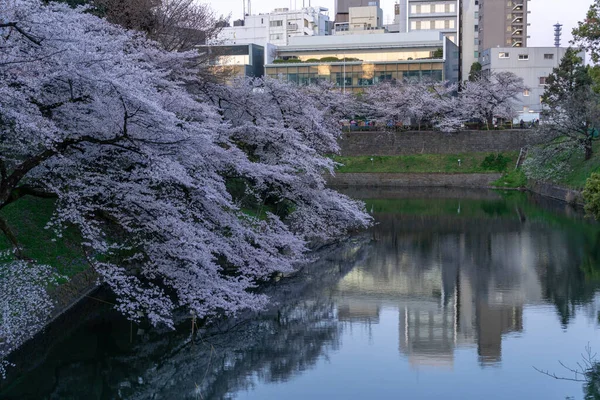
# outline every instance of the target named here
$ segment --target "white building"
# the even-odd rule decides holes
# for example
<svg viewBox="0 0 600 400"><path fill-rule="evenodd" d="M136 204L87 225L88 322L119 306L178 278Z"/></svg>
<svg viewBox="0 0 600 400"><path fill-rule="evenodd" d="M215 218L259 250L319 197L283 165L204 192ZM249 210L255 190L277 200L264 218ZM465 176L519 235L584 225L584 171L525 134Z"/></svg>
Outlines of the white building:
<svg viewBox="0 0 600 400"><path fill-rule="evenodd" d="M479 61L479 5L479 1L475 0L462 0L460 6L460 33L459 37L461 53L461 80L467 80L469 73L473 63Z"/></svg>
<svg viewBox="0 0 600 400"><path fill-rule="evenodd" d="M542 109L541 99L546 87L546 79L559 64L567 49L554 47L498 47L484 50L481 57L483 73L511 72L523 79L525 84L528 88L519 96L519 105L521 109L516 121L523 120L527 122L538 118ZM585 53L581 52L579 56L585 60Z"/></svg>
<svg viewBox="0 0 600 400"><path fill-rule="evenodd" d="M236 26L223 28L217 39L218 44L247 44L254 43L266 47L268 43L277 46L285 46L289 44L289 38L298 36L329 35L329 24L328 8L318 7L307 7L299 10L290 10L286 8L279 8L268 14L250 15L245 16L241 26Z"/></svg>

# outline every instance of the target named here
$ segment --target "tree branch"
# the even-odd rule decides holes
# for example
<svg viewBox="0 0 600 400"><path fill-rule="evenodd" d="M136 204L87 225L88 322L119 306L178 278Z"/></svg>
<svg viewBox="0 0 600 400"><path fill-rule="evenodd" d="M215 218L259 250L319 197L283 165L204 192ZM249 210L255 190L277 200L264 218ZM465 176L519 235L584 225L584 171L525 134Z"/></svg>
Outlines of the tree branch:
<svg viewBox="0 0 600 400"><path fill-rule="evenodd" d="M13 233L8 224L4 219L0 217L0 229L5 235L13 247L15 256L20 259L23 259L24 257L22 250L15 235Z"/></svg>
<svg viewBox="0 0 600 400"><path fill-rule="evenodd" d="M26 38L35 44L39 46L41 46L43 39L30 34L26 32L18 26L16 22L10 22L6 23L0 23L0 28L12 28L14 29Z"/></svg>

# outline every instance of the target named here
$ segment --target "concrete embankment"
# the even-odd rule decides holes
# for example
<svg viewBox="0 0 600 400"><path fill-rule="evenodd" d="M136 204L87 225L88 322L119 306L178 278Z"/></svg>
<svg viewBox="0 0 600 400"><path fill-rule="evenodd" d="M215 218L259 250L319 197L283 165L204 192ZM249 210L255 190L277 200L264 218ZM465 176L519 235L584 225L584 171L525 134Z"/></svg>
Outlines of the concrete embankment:
<svg viewBox="0 0 600 400"><path fill-rule="evenodd" d="M584 205L583 194L579 191L559 186L544 182L535 182L533 181L528 183L528 189L533 192L542 196L551 198L563 201L573 205L582 206Z"/></svg>
<svg viewBox="0 0 600 400"><path fill-rule="evenodd" d="M501 177L500 173L480 174L453 174L431 173L339 173L334 176L327 176L327 184L332 187L351 187L355 186L368 187L452 187L475 188L491 188L493 182Z"/></svg>

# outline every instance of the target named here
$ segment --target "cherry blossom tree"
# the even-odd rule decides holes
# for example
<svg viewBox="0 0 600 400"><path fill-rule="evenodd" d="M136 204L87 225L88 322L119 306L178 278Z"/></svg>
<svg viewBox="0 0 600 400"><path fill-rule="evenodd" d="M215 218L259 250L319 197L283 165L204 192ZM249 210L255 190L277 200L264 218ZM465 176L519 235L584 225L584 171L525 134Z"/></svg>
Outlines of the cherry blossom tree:
<svg viewBox="0 0 600 400"><path fill-rule="evenodd" d="M422 125L428 125L436 129L449 132L456 131L460 126L460 119L456 115L457 104L458 100L456 96L457 86L446 82L438 82L426 81L407 81L397 84L386 83L372 87L365 93L364 102L367 114L386 121L390 121L414 124L418 125L420 130Z"/></svg>
<svg viewBox="0 0 600 400"><path fill-rule="evenodd" d="M500 118L511 120L517 115L517 106L516 102L519 94L528 88L523 84L523 79L510 72L500 72L487 75L483 75L477 79L464 82L463 88L460 94L460 110L464 120L475 118L485 121L488 129L492 123L494 118Z"/></svg>
<svg viewBox="0 0 600 400"><path fill-rule="evenodd" d="M309 239L332 239L352 229L371 224L361 204L325 188L322 174L332 172L333 164L325 155L338 150L335 138L338 133L337 110L319 108L316 88L305 91L274 81L245 82L232 89L219 88L224 95L221 104L206 92L189 93L190 83L198 80L193 70L187 69L195 53L165 53L158 45L88 13L62 4L43 4L38 0L0 0L2 19L0 27L0 210L27 195L56 196L56 211L49 226L59 234L70 225L79 230L86 259L118 296L118 309L134 322L146 317L151 323L173 326L173 310L184 306L200 318L234 314L243 309L257 310L265 305L266 297L250 290L275 273L292 271L304 259ZM237 179L247 183L247 195L274 204L287 203L286 213L272 208L245 210L239 196L232 195L231 182ZM18 267L35 266L35 260L27 260L17 243L13 242ZM8 238L15 238L6 222L2 230ZM293 114L300 103L306 111ZM11 340L0 331L0 342ZM50 305L38 300L42 310ZM26 289L17 295L31 296Z"/></svg>

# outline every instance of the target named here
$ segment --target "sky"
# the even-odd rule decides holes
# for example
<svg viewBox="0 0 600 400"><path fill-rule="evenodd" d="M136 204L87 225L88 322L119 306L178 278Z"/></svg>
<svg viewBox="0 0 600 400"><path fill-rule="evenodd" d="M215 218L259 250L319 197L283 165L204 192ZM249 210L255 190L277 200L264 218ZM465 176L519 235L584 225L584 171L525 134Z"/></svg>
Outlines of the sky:
<svg viewBox="0 0 600 400"><path fill-rule="evenodd" d="M557 21L563 24L562 46L566 46L571 38L571 29L576 26L578 21L583 20L592 0L529 0L530 16L529 38L528 46L532 47L553 46L554 40L553 26ZM269 12L276 8L287 7L291 9L302 8L304 2L305 7L309 5L309 0L250 0L253 14ZM231 20L240 19L243 13L243 0L205 0L218 14L227 15L231 14ZM393 17L393 7L395 0L380 0L384 15L384 23L392 22ZM334 0L310 0L312 6L322 6L328 8L330 17L334 18Z"/></svg>

